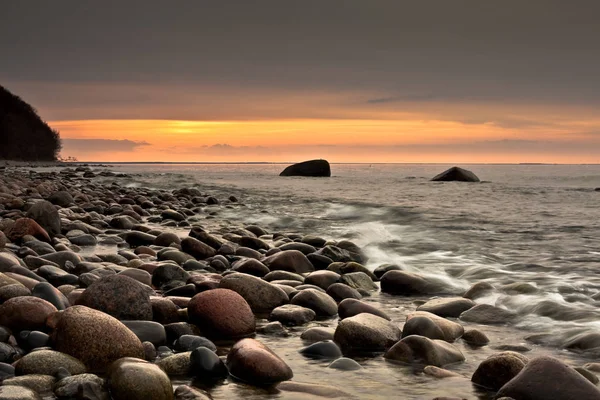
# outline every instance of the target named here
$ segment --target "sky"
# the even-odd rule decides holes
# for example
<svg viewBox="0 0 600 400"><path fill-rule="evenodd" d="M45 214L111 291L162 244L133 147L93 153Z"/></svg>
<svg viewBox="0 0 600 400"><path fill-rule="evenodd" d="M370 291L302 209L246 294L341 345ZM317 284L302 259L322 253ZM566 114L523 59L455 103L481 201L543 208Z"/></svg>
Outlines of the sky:
<svg viewBox="0 0 600 400"><path fill-rule="evenodd" d="M600 163L600 23L600 2L593 0L507 0L499 2L475 0L353 0L155 1L28 0L3 3L0 15L0 84L33 105L42 117L62 135L64 157L72 156L82 161L259 161L290 162L322 157L334 162L510 163L515 162Z"/></svg>

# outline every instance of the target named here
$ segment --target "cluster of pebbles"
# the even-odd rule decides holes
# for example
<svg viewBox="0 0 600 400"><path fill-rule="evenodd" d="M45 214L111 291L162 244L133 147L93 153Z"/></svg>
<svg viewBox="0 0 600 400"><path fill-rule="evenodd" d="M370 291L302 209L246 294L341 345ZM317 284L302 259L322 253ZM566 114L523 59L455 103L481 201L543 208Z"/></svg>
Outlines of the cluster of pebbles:
<svg viewBox="0 0 600 400"><path fill-rule="evenodd" d="M477 284L461 297L452 296L452 290L440 281L408 272L395 265L383 265L373 270L365 267L367 260L360 248L348 240L330 241L317 236L270 232L258 226L238 227L218 221L218 210L223 207L244 207L234 196L221 200L192 188L161 190L120 187L119 174L80 167L48 173L5 168L0 184L0 399L210 399L210 390L175 382L191 377L205 388L225 381L272 388L274 394L303 398L351 398L342 388L293 381L294 373L286 361L255 337L291 335L290 330L323 318L340 318L335 328L312 326L300 332L305 346L296 350L307 357L331 360L329 367L345 371L363 368L352 358L382 355L388 361L421 366L424 373L441 379L458 375L444 367L466 360L454 341L461 340L478 347L490 342L483 331L465 328L462 323L503 324L515 316L508 311L474 301L492 287L488 284ZM574 369L557 359L545 356L530 359L517 351L501 351L480 363L470 381L500 399L600 399L596 376L600 363ZM435 296L407 315L403 325L364 299L379 291L391 296ZM115 178L113 184L104 184L95 177ZM113 253L94 252L102 248L115 248ZM185 228L186 236L175 233Z"/></svg>

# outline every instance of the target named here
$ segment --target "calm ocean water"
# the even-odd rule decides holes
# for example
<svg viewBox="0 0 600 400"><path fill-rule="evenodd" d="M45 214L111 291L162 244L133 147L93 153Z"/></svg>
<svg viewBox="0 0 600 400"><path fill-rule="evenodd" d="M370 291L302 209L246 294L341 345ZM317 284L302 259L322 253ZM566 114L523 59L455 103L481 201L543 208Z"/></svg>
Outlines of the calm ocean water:
<svg viewBox="0 0 600 400"><path fill-rule="evenodd" d="M374 268L383 263L395 263L407 270L438 277L455 286L459 292L480 281L486 281L498 288L515 283L527 283L525 292L501 290L478 301L506 308L519 314L517 322L510 326L475 326L489 335L493 342L484 349L473 349L460 345L468 362L450 368L469 377L481 360L495 352L494 345L521 344L532 349L528 355L553 354L576 366L593 360L600 355L600 349L577 352L563 350L569 342L587 334L598 333L593 340L600 347L600 248L600 192L593 190L600 186L600 165L461 165L479 175L483 183L436 183L428 179L450 166L417 164L333 164L331 178L284 178L277 175L286 165L264 164L168 165L146 164L142 165L114 165L114 171L133 174L126 184L160 188L195 187L218 196L235 195L246 206L223 210L221 217L238 224L258 224L272 231L311 233L334 239L347 238L362 246L369 257L368 267ZM488 398L487 394L455 380L438 381L405 367L384 362L381 358L360 360L365 368L357 379L324 370L323 362L307 361L296 353L302 345L298 336L286 340L263 338L267 343L291 363L297 380L316 383L336 384L363 398L394 394L402 387L406 398L430 398L441 395ZM369 299L402 323L407 312L414 310L413 298L405 299L376 295ZM256 392L238 385L213 390L214 397L251 396Z"/></svg>

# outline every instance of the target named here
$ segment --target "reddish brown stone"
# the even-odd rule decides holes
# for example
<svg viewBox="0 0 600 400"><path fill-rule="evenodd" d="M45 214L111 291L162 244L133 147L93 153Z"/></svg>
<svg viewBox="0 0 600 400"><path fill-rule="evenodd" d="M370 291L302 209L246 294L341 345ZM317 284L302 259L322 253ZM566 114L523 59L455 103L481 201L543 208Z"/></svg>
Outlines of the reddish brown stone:
<svg viewBox="0 0 600 400"><path fill-rule="evenodd" d="M270 385L291 379L293 375L291 368L278 356L270 349L260 342L254 339L243 339L235 344L232 348L227 357L227 366L231 375L240 380L257 385Z"/></svg>
<svg viewBox="0 0 600 400"><path fill-rule="evenodd" d="M25 235L30 235L40 240L50 243L51 241L49 236L45 229L40 226L35 220L28 218L20 218L15 221L14 226L10 230L7 235L7 236L11 241L16 243L20 241Z"/></svg>
<svg viewBox="0 0 600 400"><path fill-rule="evenodd" d="M73 306L60 313L54 314L48 321L48 325L54 327L51 337L55 350L68 354L82 361L90 371L103 371L113 362L123 357L134 357L143 359L144 355L143 345L134 333L118 320L108 314L83 306Z"/></svg>
<svg viewBox="0 0 600 400"><path fill-rule="evenodd" d="M45 322L48 316L57 311L56 307L47 301L36 297L28 296L23 297L16 297L8 300L0 306L0 325L8 328L15 332L26 330L44 330L45 326Z"/></svg>
<svg viewBox="0 0 600 400"><path fill-rule="evenodd" d="M188 305L188 314L190 321L199 327L204 335L217 339L234 338L238 338L248 336L254 333L256 325L254 316L248 304L244 298L234 291L227 289L216 289L203 292L194 296Z"/></svg>

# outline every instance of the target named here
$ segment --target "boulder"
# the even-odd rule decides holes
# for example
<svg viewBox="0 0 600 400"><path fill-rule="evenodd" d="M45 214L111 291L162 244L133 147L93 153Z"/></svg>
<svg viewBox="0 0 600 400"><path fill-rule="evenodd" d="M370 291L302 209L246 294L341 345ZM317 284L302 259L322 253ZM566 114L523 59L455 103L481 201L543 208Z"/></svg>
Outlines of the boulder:
<svg viewBox="0 0 600 400"><path fill-rule="evenodd" d="M190 322L198 326L205 335L210 338L227 339L233 339L248 336L254 333L256 327L255 318L250 307L244 298L234 291L227 289L219 288L200 293L194 296L188 305L188 315Z"/></svg>
<svg viewBox="0 0 600 400"><path fill-rule="evenodd" d="M342 357L342 353L340 349L334 341L330 340L327 340L314 343L301 349L299 352L306 357L324 359L336 359Z"/></svg>
<svg viewBox="0 0 600 400"><path fill-rule="evenodd" d="M340 321L335 331L334 340L341 348L344 354L367 352L378 352L385 351L400 339L401 333L399 328L391 322L385 319L375 315L367 313L363 313Z"/></svg>
<svg viewBox="0 0 600 400"><path fill-rule="evenodd" d="M484 333L476 329L473 329L465 331L461 338L463 340L467 343L473 346L484 346L488 344L490 340Z"/></svg>
<svg viewBox="0 0 600 400"><path fill-rule="evenodd" d="M67 370L69 374L74 375L86 372L86 367L81 361L69 355L57 351L49 350L39 350L28 353L15 364L15 375L39 374L44 375L54 375L59 371L59 367Z"/></svg>
<svg viewBox="0 0 600 400"><path fill-rule="evenodd" d="M318 270L320 271L315 271L306 276L304 280L304 284L309 284L317 286L325 290L327 290L329 286L340 281L341 276L337 273L332 271L324 270Z"/></svg>
<svg viewBox="0 0 600 400"><path fill-rule="evenodd" d="M51 242L50 237L46 230L42 227L34 220L30 218L18 218L15 222L6 235L8 239L15 243L22 241L23 237L28 236L32 236L39 240L46 242Z"/></svg>
<svg viewBox="0 0 600 400"><path fill-rule="evenodd" d="M359 363L352 359L343 357L340 357L331 363L328 367L329 368L345 371L351 371L360 370L363 368L362 367Z"/></svg>
<svg viewBox="0 0 600 400"><path fill-rule="evenodd" d="M155 363L169 376L180 376L189 375L191 366L190 357L191 352L189 351L187 352L179 353L170 355L159 360Z"/></svg>
<svg viewBox="0 0 600 400"><path fill-rule="evenodd" d="M512 321L516 316L516 314L508 310L487 304L479 304L460 314L459 318L464 321L482 324L506 324Z"/></svg>
<svg viewBox="0 0 600 400"><path fill-rule="evenodd" d="M316 327L312 327L303 332L300 337L303 341L311 343L327 340L333 340L335 332L334 328Z"/></svg>
<svg viewBox="0 0 600 400"><path fill-rule="evenodd" d="M185 352L192 351L200 347L204 347L216 353L217 348L213 342L206 338L201 336L185 334L179 337L174 344L173 349L179 352Z"/></svg>
<svg viewBox="0 0 600 400"><path fill-rule="evenodd" d="M417 311L425 311L443 317L458 318L462 312L466 311L475 306L477 304L472 300L460 297L452 297L448 298L436 298L428 301L417 308Z"/></svg>
<svg viewBox="0 0 600 400"><path fill-rule="evenodd" d="M157 366L146 361L133 358L123 358L116 361L110 366L107 376L107 382L112 398L117 399L140 400L171 400L174 398L172 385L170 380L166 373Z"/></svg>
<svg viewBox="0 0 600 400"><path fill-rule="evenodd" d="M336 302L328 295L315 289L305 289L296 294L291 301L292 304L308 308L314 311L317 316L332 316L337 315L338 309Z"/></svg>
<svg viewBox="0 0 600 400"><path fill-rule="evenodd" d="M227 366L231 375L236 378L247 383L257 385L271 385L291 379L293 375L291 368L278 356L262 343L256 340L248 338L238 341L231 349L227 356Z"/></svg>
<svg viewBox="0 0 600 400"><path fill-rule="evenodd" d="M186 253L196 258L196 259L203 260L210 257L215 256L216 252L214 248L204 243L197 239L188 236L181 241L181 249Z"/></svg>
<svg viewBox="0 0 600 400"><path fill-rule="evenodd" d="M177 265L169 264L163 264L158 267L152 272L152 285L157 288L161 288L166 285L173 281L179 281L185 283L190 278L190 274L182 268Z"/></svg>
<svg viewBox="0 0 600 400"><path fill-rule="evenodd" d="M480 182L480 179L472 172L468 170L458 167L454 166L432 178L431 181L450 181L473 182Z"/></svg>
<svg viewBox="0 0 600 400"><path fill-rule="evenodd" d="M465 361L464 356L459 349L447 342L442 340L433 340L422 336L412 335L404 338L397 343L386 352L384 356L386 359L408 363L415 363L435 366L440 367L450 364Z"/></svg>
<svg viewBox="0 0 600 400"><path fill-rule="evenodd" d="M33 296L27 296L12 298L4 302L0 307L0 325L8 328L15 332L26 330L32 331L35 330L45 330L45 322L47 317L57 311L56 307L47 301Z"/></svg>
<svg viewBox="0 0 600 400"><path fill-rule="evenodd" d="M156 346L162 345L166 343L166 334L164 326L159 323L151 321L138 321L135 320L131 321L120 321L135 334L141 342L149 342Z"/></svg>
<svg viewBox="0 0 600 400"><path fill-rule="evenodd" d="M190 353L190 373L203 380L210 379L210 380L217 379L225 379L228 375L228 371L226 366L224 363L216 353L205 347L198 347Z"/></svg>
<svg viewBox="0 0 600 400"><path fill-rule="evenodd" d="M499 390L496 397L510 397L521 400L545 400L549 399L558 400L585 399L590 400L600 400L600 390L575 370L554 357L542 356L531 360L519 373Z"/></svg>
<svg viewBox="0 0 600 400"><path fill-rule="evenodd" d="M43 398L33 390L22 386L18 386L9 385L5 386L0 386L0 400L40 400Z"/></svg>
<svg viewBox="0 0 600 400"><path fill-rule="evenodd" d="M282 270L297 273L308 273L314 271L314 267L312 264L304 254L297 250L285 250L287 251L282 251L265 258L262 262L272 271L277 270Z"/></svg>
<svg viewBox="0 0 600 400"><path fill-rule="evenodd" d="M251 258L247 258L236 262L232 266L232 270L234 271L251 275L258 277L263 277L271 272L268 267L258 260Z"/></svg>
<svg viewBox="0 0 600 400"><path fill-rule="evenodd" d="M108 400L110 397L107 389L105 380L93 374L86 374L88 373L64 377L54 384L54 393L58 398L65 399L71 399L78 398L87 399Z"/></svg>
<svg viewBox="0 0 600 400"><path fill-rule="evenodd" d="M341 275L341 282L349 286L358 290L368 291L372 291L380 289L373 281L370 276L362 272L353 272Z"/></svg>
<svg viewBox="0 0 600 400"><path fill-rule="evenodd" d="M152 320L152 308L148 294L141 283L129 277L122 275L112 275L100 279L90 285L77 300L76 304L81 305L101 311L114 317L121 320Z"/></svg>
<svg viewBox="0 0 600 400"><path fill-rule="evenodd" d="M33 390L38 393L48 393L52 392L53 385L57 379L53 376L38 374L31 374L29 375L18 376L3 380L2 383L3 386L20 386L28 388Z"/></svg>
<svg viewBox="0 0 600 400"><path fill-rule="evenodd" d="M294 164L285 168L280 174L279 176L294 176L317 177L331 177L331 170L328 161L321 159L316 159Z"/></svg>
<svg viewBox="0 0 600 400"><path fill-rule="evenodd" d="M289 325L293 326L305 324L315 319L316 313L312 309L292 304L287 304L274 308L269 317L269 321L278 321L285 325Z"/></svg>
<svg viewBox="0 0 600 400"><path fill-rule="evenodd" d="M219 284L219 288L229 289L234 291L241 295L247 302L253 311L258 313L263 312L268 312L280 306L289 302L288 294L280 288L272 284L254 276L242 273L233 273L224 277Z"/></svg>
<svg viewBox="0 0 600 400"><path fill-rule="evenodd" d="M432 339L440 339L445 340L445 335L441 328L431 319L423 316L413 318L409 319L405 324L402 330L402 338L412 335L417 335L426 337Z"/></svg>
<svg viewBox="0 0 600 400"><path fill-rule="evenodd" d="M415 312L408 314L406 318L406 322L409 322L411 318L421 317L425 317L431 320L440 328L444 335L444 340L451 342L459 338L463 335L464 331L464 327L460 324L438 316L434 314L428 312L422 311L415 311Z"/></svg>
<svg viewBox="0 0 600 400"><path fill-rule="evenodd" d="M494 391L497 391L504 385L516 376L525 366L529 362L528 358L518 353L510 351L506 351L492 355L479 364L471 379L472 382L478 385Z"/></svg>
<svg viewBox="0 0 600 400"><path fill-rule="evenodd" d="M335 300L339 302L345 299L358 299L356 300L362 299L362 295L355 289L351 287L341 283L334 283L327 288L326 293L332 297Z"/></svg>
<svg viewBox="0 0 600 400"><path fill-rule="evenodd" d="M70 355L82 361L90 371L103 371L112 363L120 358L127 357L144 358L144 349L141 342L134 333L118 320L108 314L83 306L72 306L61 312L49 317L48 324L53 330L51 337L56 350Z"/></svg>
<svg viewBox="0 0 600 400"><path fill-rule="evenodd" d="M55 206L46 200L35 202L29 209L26 214L26 217L33 219L51 236L53 236L61 233L61 219Z"/></svg>
<svg viewBox="0 0 600 400"><path fill-rule="evenodd" d="M408 296L413 295L422 295L448 293L449 289L440 281L434 280L430 278L426 278L415 273L397 270L392 270L385 273L381 278L381 291L387 293L391 294Z"/></svg>
<svg viewBox="0 0 600 400"><path fill-rule="evenodd" d="M369 313L380 317L385 319L389 321L391 319L386 313L371 305L367 303L356 299L348 298L340 302L338 306L338 312L340 319L344 319L350 317L363 313Z"/></svg>
<svg viewBox="0 0 600 400"><path fill-rule="evenodd" d="M69 192L65 191L58 191L53 193L48 197L48 201L49 201L53 204L58 205L62 207L67 207L71 204L75 202L72 196Z"/></svg>

